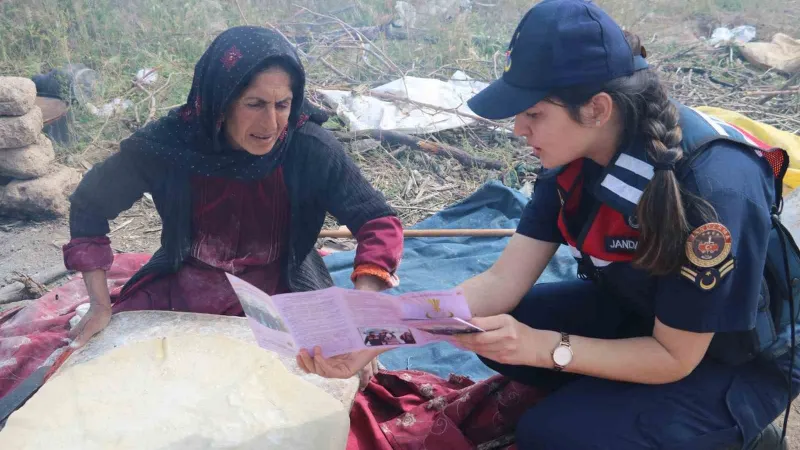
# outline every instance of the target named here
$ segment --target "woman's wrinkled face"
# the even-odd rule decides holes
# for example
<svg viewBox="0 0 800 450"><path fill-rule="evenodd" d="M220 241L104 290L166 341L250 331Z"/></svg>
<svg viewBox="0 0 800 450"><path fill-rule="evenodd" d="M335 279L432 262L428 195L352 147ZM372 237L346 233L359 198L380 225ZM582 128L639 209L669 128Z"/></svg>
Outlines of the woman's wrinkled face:
<svg viewBox="0 0 800 450"><path fill-rule="evenodd" d="M579 158L587 156L592 142L596 137L596 129L585 126L573 120L568 111L565 107L546 101L541 101L515 117L514 134L525 137L535 156L539 158L543 167L549 169L567 164Z"/></svg>
<svg viewBox="0 0 800 450"><path fill-rule="evenodd" d="M236 147L254 155L265 155L272 150L278 138L288 123L293 97L290 75L283 69L276 67L266 70L255 77L239 98L232 103L225 118L225 132L229 142Z"/></svg>

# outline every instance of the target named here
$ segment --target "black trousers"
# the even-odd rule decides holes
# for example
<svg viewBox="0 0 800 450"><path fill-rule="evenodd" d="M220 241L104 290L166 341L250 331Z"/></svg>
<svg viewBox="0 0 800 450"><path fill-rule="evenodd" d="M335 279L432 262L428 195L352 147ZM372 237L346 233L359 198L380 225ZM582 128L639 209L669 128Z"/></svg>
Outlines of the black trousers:
<svg viewBox="0 0 800 450"><path fill-rule="evenodd" d="M555 388L554 392L525 413L517 427L517 444L520 449L607 449L611 450L642 449L720 450L741 448L785 410L789 393L785 374L789 367L788 357L774 362L753 362L734 367L706 359L686 378L670 384L649 385L620 382L524 366L505 365L481 358L489 367L521 383ZM536 285L511 314L519 321L533 327L598 338L617 338L651 334L652 329L642 329L641 319L633 320L633 316L591 282L578 280L567 282ZM800 389L800 371L795 370L793 391Z"/></svg>

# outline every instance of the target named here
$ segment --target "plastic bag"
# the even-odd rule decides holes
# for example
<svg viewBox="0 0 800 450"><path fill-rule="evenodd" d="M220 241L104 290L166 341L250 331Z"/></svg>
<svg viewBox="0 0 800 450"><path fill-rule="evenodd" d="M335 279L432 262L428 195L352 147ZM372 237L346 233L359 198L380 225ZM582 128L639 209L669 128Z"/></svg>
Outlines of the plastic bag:
<svg viewBox="0 0 800 450"><path fill-rule="evenodd" d="M713 46L717 47L721 45L730 45L734 44L739 45L743 45L753 40L756 36L756 30L754 26L744 25L731 29L724 27L716 28L713 32L709 42Z"/></svg>

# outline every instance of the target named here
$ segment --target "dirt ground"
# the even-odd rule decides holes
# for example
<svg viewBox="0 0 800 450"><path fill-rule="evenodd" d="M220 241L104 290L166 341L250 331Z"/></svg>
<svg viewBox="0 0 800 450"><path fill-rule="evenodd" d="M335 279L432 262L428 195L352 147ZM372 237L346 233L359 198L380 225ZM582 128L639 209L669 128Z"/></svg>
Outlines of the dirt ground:
<svg viewBox="0 0 800 450"><path fill-rule="evenodd" d="M0 286L7 284L16 272L31 275L36 274L62 263L61 244L68 242L69 230L65 219L51 222L33 223L4 219L0 219Z"/></svg>
<svg viewBox="0 0 800 450"><path fill-rule="evenodd" d="M63 267L62 246L69 241L69 230L67 218L42 222L32 222L0 217L0 288L12 282L21 274L34 277L56 267ZM139 202L130 210L123 213L117 219L110 222L110 236L114 252L152 252L157 249L160 235L160 221L154 209L146 199Z"/></svg>

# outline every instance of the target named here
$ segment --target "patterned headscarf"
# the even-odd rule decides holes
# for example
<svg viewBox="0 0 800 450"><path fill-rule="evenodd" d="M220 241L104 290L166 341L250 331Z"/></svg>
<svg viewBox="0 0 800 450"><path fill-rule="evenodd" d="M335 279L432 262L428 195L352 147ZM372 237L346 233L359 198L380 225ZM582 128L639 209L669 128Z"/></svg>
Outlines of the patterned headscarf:
<svg viewBox="0 0 800 450"><path fill-rule="evenodd" d="M145 152L162 160L178 171L193 175L218 176L242 180L255 180L265 177L281 163L295 132L308 118L304 96L305 72L293 47L277 32L257 26L239 26L227 30L216 38L196 64L192 86L185 104L173 110L166 116L148 125L121 142L120 150ZM236 150L227 142L223 130L224 115L230 105L242 93L253 76L272 64L278 64L288 70L292 78L293 98L288 123L269 153L259 156Z"/></svg>

